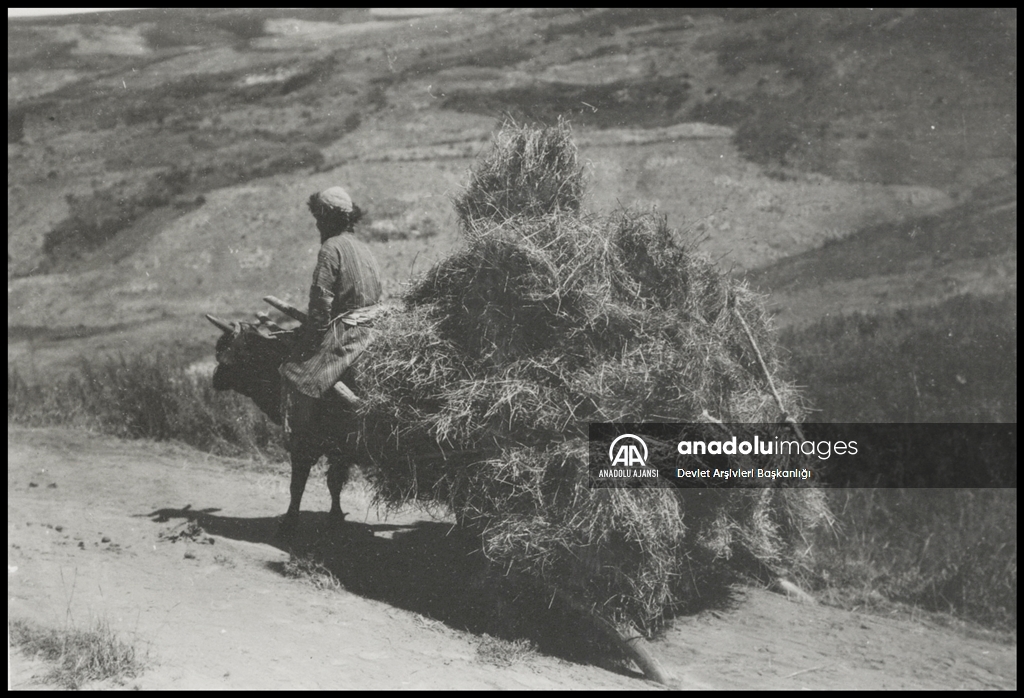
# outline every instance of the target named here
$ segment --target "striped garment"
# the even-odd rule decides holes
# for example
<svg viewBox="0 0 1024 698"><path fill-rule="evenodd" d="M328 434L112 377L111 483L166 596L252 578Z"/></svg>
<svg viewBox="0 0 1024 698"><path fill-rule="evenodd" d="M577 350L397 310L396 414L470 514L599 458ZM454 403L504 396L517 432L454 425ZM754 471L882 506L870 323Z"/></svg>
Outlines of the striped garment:
<svg viewBox="0 0 1024 698"><path fill-rule="evenodd" d="M307 321L300 336L299 347L290 360L282 365L281 374L286 383L304 395L319 398L336 383L373 339L374 330L363 326L349 327L339 319L344 313L378 303L381 293L380 272L377 262L368 247L350 235L342 234L328 239L321 247L313 276Z"/></svg>

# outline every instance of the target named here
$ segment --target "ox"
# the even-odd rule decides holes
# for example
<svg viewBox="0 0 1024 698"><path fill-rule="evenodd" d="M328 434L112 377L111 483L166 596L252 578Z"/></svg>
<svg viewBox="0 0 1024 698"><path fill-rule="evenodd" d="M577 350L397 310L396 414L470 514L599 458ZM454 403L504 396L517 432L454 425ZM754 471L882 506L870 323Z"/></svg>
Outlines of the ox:
<svg viewBox="0 0 1024 698"><path fill-rule="evenodd" d="M290 352L292 332L282 331L271 323L228 323L207 314L208 319L223 332L216 345L216 367L213 374L213 387L217 390L233 390L250 398L275 423L282 424L282 380L278 370ZM330 515L337 521L343 521L345 514L340 507L340 493L348 479L353 461L354 435L353 409L341 400L323 399L315 412L300 423L290 424L292 433L286 444L291 464L290 505L281 522L278 535L290 536L297 526L301 501L311 468L323 456L327 456L329 465L327 483L331 498Z"/></svg>

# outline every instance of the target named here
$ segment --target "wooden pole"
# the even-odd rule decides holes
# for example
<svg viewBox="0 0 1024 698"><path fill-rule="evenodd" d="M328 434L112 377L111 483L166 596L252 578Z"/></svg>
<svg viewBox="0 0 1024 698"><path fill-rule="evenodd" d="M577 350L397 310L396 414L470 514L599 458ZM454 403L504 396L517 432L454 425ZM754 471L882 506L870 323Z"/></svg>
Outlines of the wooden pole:
<svg viewBox="0 0 1024 698"><path fill-rule="evenodd" d="M667 686L674 685L674 679L663 667L651 651L650 646L643 637L631 624L626 627L620 627L565 592L558 591L554 592L564 603L593 620L597 626L629 659L633 661L648 679Z"/></svg>
<svg viewBox="0 0 1024 698"><path fill-rule="evenodd" d="M308 319L307 314L294 306L274 296L267 296L262 299L273 307L285 314L302 323L306 323Z"/></svg>
<svg viewBox="0 0 1024 698"><path fill-rule="evenodd" d="M789 415L774 384L774 382L753 335L749 327L736 306L733 304L733 311L744 330L758 361L760 367L766 379L771 392L783 416L784 421L791 427L796 435L801 441L805 440L802 430L793 417Z"/></svg>
<svg viewBox="0 0 1024 698"><path fill-rule="evenodd" d="M363 401L344 383L339 381L333 385L332 389L351 409L356 410L361 406Z"/></svg>

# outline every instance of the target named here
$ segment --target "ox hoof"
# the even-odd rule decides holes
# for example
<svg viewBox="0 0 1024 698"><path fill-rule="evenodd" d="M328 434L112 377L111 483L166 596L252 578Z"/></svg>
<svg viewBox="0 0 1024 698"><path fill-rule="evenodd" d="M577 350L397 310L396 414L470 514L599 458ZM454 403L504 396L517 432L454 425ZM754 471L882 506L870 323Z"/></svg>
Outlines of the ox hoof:
<svg viewBox="0 0 1024 698"><path fill-rule="evenodd" d="M344 523L347 513L339 509L337 510L331 510L329 513L329 517L331 522L337 524Z"/></svg>

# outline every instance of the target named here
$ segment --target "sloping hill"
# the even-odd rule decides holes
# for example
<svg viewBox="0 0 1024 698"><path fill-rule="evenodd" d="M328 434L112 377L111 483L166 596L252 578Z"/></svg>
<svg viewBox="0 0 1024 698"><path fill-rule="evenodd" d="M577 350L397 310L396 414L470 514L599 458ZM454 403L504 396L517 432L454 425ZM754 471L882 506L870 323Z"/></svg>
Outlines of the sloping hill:
<svg viewBox="0 0 1024 698"><path fill-rule="evenodd" d="M570 117L591 167L594 209L636 203L659 206L673 224L706 235L706 251L736 270L755 269L866 229L878 240L891 238L958 203L967 207L980 186L1016 172L1016 12L1011 10L744 11L732 10L524 10L445 13L422 17L384 17L365 10L148 10L9 22L8 324L37 337L32 345L9 341L9 361L32 355L41 367L80 351L145 349L199 335L201 311L248 315L266 292L303 302L316 241L303 201L316 188L343 182L370 211L363 232L384 262L389 292L458 242L447 201L503 115L542 120ZM985 278L969 288L1007 287L1006 251L960 260L961 245L947 246L955 264L992 264L968 273ZM79 327L89 344L46 343L47 331L66 337ZM836 247L831 268L848 269ZM822 314L812 303L801 314Z"/></svg>
<svg viewBox="0 0 1024 698"><path fill-rule="evenodd" d="M1017 179L1015 174L990 181L972 191L966 202L938 213L874 225L819 248L800 253L746 275L754 285L771 292L780 323L786 325L805 323L826 315L835 315L855 310L874 311L929 304L964 293L979 295L999 294L1016 288L1017 222Z"/></svg>

